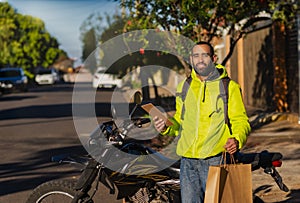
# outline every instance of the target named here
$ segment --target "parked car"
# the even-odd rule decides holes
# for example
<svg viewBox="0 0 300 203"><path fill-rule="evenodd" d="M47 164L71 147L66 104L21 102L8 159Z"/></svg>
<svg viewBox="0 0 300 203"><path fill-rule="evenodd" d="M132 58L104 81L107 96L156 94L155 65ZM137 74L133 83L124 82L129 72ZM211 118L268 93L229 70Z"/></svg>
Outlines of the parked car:
<svg viewBox="0 0 300 203"><path fill-rule="evenodd" d="M106 72L106 68L104 67L98 67L96 71L93 76L92 83L93 88L115 88L113 87L121 88L122 86L122 80L117 77L117 76Z"/></svg>
<svg viewBox="0 0 300 203"><path fill-rule="evenodd" d="M7 94L12 92L13 86L11 83L12 82L6 81L4 82L0 82L0 96L4 94Z"/></svg>
<svg viewBox="0 0 300 203"><path fill-rule="evenodd" d="M58 73L57 73L55 69L51 68L47 69L43 69L39 70L35 77L35 81L40 85L52 84L56 83L59 79Z"/></svg>
<svg viewBox="0 0 300 203"><path fill-rule="evenodd" d="M8 90L15 91L13 90L22 91L28 91L28 79L24 72L22 68L14 67L12 68L4 68L0 69L0 81L6 88L6 90Z"/></svg>

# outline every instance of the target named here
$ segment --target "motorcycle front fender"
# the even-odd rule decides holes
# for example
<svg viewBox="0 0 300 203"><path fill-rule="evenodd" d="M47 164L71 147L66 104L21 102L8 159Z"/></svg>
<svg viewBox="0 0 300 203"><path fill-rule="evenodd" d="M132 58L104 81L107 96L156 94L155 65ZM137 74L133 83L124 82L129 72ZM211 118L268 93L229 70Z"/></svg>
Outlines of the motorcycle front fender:
<svg viewBox="0 0 300 203"><path fill-rule="evenodd" d="M98 166L98 162L93 159L90 159L87 165L83 171L83 172L78 180L77 184L75 188L77 190L89 190L92 184L96 178L99 170L97 166Z"/></svg>

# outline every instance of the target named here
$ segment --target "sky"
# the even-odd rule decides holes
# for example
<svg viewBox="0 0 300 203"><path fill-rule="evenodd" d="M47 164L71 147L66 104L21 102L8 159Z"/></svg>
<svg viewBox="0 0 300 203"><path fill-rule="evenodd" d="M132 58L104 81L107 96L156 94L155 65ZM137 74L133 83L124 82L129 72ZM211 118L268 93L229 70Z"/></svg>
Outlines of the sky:
<svg viewBox="0 0 300 203"><path fill-rule="evenodd" d="M51 35L57 39L60 44L60 48L66 51L70 58L76 58L75 66L82 64L81 58L82 48L82 44L80 40L80 26L89 15L93 13L101 13L101 15L105 16L105 13L112 14L116 13L119 8L118 3L112 0L0 0L0 2L7 2L20 13L26 15L30 15L39 18L44 21L47 30Z"/></svg>

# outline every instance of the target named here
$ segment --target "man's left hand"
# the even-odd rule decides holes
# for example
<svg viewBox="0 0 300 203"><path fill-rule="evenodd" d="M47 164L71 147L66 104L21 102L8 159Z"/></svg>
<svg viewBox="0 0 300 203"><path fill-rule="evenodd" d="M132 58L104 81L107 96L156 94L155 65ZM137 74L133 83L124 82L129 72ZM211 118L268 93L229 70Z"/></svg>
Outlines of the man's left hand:
<svg viewBox="0 0 300 203"><path fill-rule="evenodd" d="M234 138L228 138L228 139L224 147L229 154L234 154L236 151L237 153L237 151L239 147L239 142Z"/></svg>

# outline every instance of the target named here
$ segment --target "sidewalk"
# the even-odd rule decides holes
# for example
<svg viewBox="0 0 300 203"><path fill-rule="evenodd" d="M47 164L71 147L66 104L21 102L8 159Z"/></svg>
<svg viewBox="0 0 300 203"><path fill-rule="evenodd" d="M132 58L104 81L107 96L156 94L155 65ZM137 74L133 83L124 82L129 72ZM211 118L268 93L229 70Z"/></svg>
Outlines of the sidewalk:
<svg viewBox="0 0 300 203"><path fill-rule="evenodd" d="M269 117L274 118L268 120L268 116L262 118L267 124L263 125L259 128L252 131L249 136L246 145L243 149L243 152L260 152L264 150L267 150L271 152L280 152L283 156L283 162L281 167L277 168L278 171L282 177L283 181L291 191L288 193L281 191L271 176L264 173L262 168L252 173L253 181L253 190L256 191L256 195L265 202L300 202L300 130L300 126L298 123L298 115L290 114L270 114Z"/></svg>

